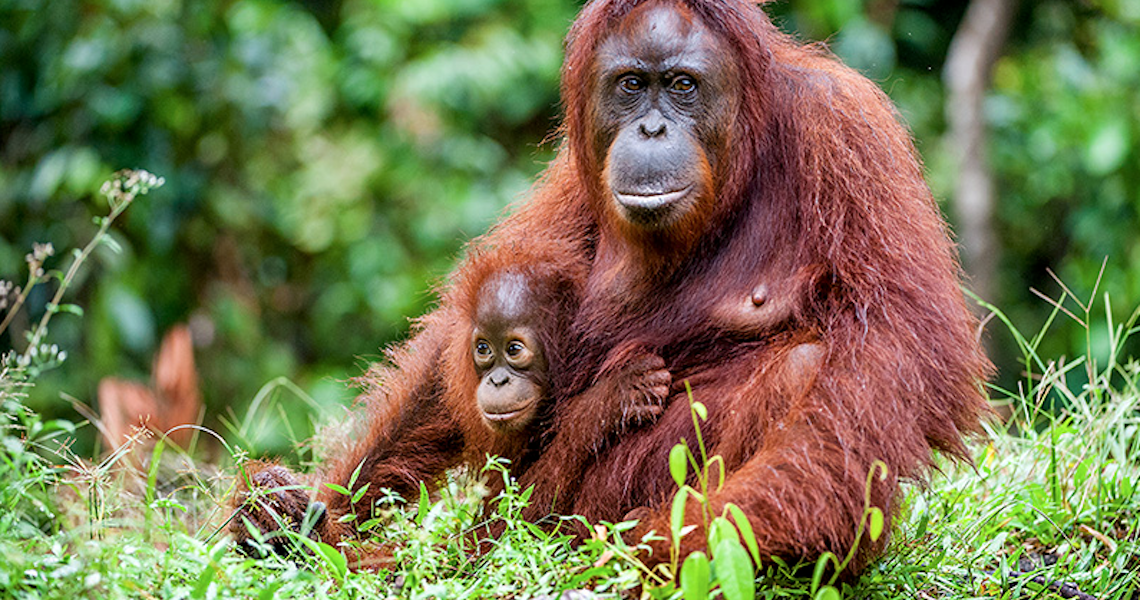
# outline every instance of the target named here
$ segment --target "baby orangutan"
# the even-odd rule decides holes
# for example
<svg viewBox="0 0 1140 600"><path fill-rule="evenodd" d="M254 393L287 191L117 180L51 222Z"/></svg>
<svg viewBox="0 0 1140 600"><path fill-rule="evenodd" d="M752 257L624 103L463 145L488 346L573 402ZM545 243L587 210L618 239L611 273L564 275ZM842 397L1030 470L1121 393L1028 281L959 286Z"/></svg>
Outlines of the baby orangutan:
<svg viewBox="0 0 1140 600"><path fill-rule="evenodd" d="M560 387L561 383L581 378L572 373L570 324L577 305L583 276L577 268L547 256L536 256L532 261L500 268L490 263L471 268L482 276L459 282L448 293L467 288L471 304L457 303L455 338L444 343L436 361L443 421L456 431L450 460L415 469L402 468L390 487L401 494L413 493L421 480L432 490L446 468L463 464L476 473L490 454L511 460L510 471L523 487L536 486L523 517L533 521L552 513L569 513L575 499L565 494L602 449L623 430L657 420L669 395L672 378L660 357L637 344L627 343L614 350L589 389L575 396ZM229 528L240 541L250 537L246 522L269 538L276 552L288 549L280 529L303 530L332 541L350 535L338 518L351 509L340 495L319 488L314 503L299 478L283 466L254 462L250 481L239 480L235 515ZM502 478L491 478L489 502L504 486ZM494 524L476 535L495 536L501 532ZM316 484L336 480L321 472L312 479ZM391 355L397 366L404 355ZM408 437L392 443L411 443Z"/></svg>
<svg viewBox="0 0 1140 600"><path fill-rule="evenodd" d="M577 301L577 280L565 280L567 270L543 261L521 271L514 267L494 273L479 286L473 317L469 359L478 378L471 404L478 407L484 431L469 433L469 447L512 460L510 469L522 488L535 487L522 516L533 523L550 514L570 514L575 498L567 493L600 451L623 430L655 421L661 414L673 380L662 358L635 344L624 344L611 353L595 384L582 394L567 398L560 384L571 379L569 320ZM503 523L498 520L477 533L477 537L493 538L502 533ZM501 477L490 479L488 502L493 501L505 485ZM464 397L460 389L452 397Z"/></svg>
<svg viewBox="0 0 1140 600"><path fill-rule="evenodd" d="M537 486L525 516L537 519L554 509L569 509L572 497L556 503L561 489L578 477L593 457L610 439L628 428L657 420L673 380L660 357L634 344L626 344L612 353L596 384L580 395L568 399L560 384L571 379L569 319L577 299L577 281L567 278L567 270L545 261L520 269L515 267L493 273L479 286L472 318L468 360L477 383L467 378L466 389L455 389L452 398L467 398L466 405L478 407L481 432L468 431L469 448L512 460L511 470L523 486ZM541 451L548 446L568 450L554 453ZM501 482L491 482L492 492L501 487Z"/></svg>

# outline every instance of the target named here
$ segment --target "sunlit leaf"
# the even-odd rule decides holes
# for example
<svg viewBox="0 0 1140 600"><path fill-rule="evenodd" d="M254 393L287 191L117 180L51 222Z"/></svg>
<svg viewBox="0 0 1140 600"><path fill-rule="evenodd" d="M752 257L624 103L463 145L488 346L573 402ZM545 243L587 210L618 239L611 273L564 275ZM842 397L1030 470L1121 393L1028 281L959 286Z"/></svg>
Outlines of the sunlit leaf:
<svg viewBox="0 0 1140 600"><path fill-rule="evenodd" d="M885 519L882 510L877 507L871 507L869 511L868 520L869 523L868 530L870 536L873 541L877 541L883 533Z"/></svg>
<svg viewBox="0 0 1140 600"><path fill-rule="evenodd" d="M358 503L365 494L369 488L371 484L366 483L353 494L351 501L352 505Z"/></svg>
<svg viewBox="0 0 1140 600"><path fill-rule="evenodd" d="M340 494L347 496L351 496L352 492L348 489L344 487L337 484L325 483L323 485L328 488Z"/></svg>
<svg viewBox="0 0 1140 600"><path fill-rule="evenodd" d="M293 538L308 547L326 568L338 581L342 581L347 573L347 560L346 556L334 547L326 543L314 540L307 537L299 536L293 534Z"/></svg>
<svg viewBox="0 0 1140 600"><path fill-rule="evenodd" d="M676 444L671 450L669 456L669 468L673 479L679 488L684 486L687 475L688 457L688 447L684 444Z"/></svg>
<svg viewBox="0 0 1140 600"><path fill-rule="evenodd" d="M725 517L715 517L709 527L708 539L710 547L717 548L723 540L736 540L739 544L739 537L736 528ZM715 552L713 558L717 558Z"/></svg>
<svg viewBox="0 0 1140 600"><path fill-rule="evenodd" d="M755 596L755 586L753 564L744 548L737 540L730 538L722 539L714 549L714 568L716 579L720 584L724 597L728 600L752 600Z"/></svg>
<svg viewBox="0 0 1140 600"><path fill-rule="evenodd" d="M682 566L680 579L682 592L685 600L705 600L708 596L710 586L711 572L709 559L703 552L697 551L689 555L685 560Z"/></svg>
<svg viewBox="0 0 1140 600"><path fill-rule="evenodd" d="M672 503L670 524L671 528L672 538L675 542L681 538L684 521L688 492L688 487L681 487L675 495Z"/></svg>
<svg viewBox="0 0 1140 600"><path fill-rule="evenodd" d="M757 568L761 565L761 558L758 545L755 534L750 522L740 508L736 505L732 503L728 503L725 508L732 517L739 532Z"/></svg>
<svg viewBox="0 0 1140 600"><path fill-rule="evenodd" d="M693 411L699 416L701 421L707 420L708 411L706 406L702 403L698 402L693 402L692 407Z"/></svg>
<svg viewBox="0 0 1140 600"><path fill-rule="evenodd" d="M429 511L430 503L428 492L424 483L421 481L419 485L420 489L419 499L415 521L417 524L422 525Z"/></svg>

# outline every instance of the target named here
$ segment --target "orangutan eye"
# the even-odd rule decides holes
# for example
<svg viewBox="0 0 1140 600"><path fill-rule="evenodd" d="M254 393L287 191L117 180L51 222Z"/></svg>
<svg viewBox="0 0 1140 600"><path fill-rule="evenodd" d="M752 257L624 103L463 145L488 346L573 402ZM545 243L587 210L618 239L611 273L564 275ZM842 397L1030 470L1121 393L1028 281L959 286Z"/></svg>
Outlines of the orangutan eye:
<svg viewBox="0 0 1140 600"><path fill-rule="evenodd" d="M491 347L489 343L484 340L479 340L476 344L475 348L477 356L485 357L491 355Z"/></svg>
<svg viewBox="0 0 1140 600"><path fill-rule="evenodd" d="M508 356L514 357L518 355L525 350L525 346L520 342L514 341L509 343L506 349Z"/></svg>
<svg viewBox="0 0 1140 600"><path fill-rule="evenodd" d="M633 75L627 75L618 82L621 89L628 93L636 93L642 91L646 86L645 81L640 77Z"/></svg>
<svg viewBox="0 0 1140 600"><path fill-rule="evenodd" d="M670 89L675 92L682 93L688 93L696 89L696 81L689 76L678 76L671 82Z"/></svg>

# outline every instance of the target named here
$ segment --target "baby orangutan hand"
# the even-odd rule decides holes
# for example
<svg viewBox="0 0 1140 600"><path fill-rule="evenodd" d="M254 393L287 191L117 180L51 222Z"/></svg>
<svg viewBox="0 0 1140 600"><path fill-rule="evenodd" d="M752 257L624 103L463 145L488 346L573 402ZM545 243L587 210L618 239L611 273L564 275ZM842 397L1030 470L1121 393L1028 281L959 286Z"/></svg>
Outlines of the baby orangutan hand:
<svg viewBox="0 0 1140 600"><path fill-rule="evenodd" d="M615 410L616 414L606 415L604 422L611 424L612 429L607 433L614 434L646 424L655 422L663 412L672 382L672 375L665 367L665 361L659 356L646 350L638 350L627 355L626 359L603 376L618 395L619 399L618 403L609 403ZM603 390L608 386L600 386Z"/></svg>

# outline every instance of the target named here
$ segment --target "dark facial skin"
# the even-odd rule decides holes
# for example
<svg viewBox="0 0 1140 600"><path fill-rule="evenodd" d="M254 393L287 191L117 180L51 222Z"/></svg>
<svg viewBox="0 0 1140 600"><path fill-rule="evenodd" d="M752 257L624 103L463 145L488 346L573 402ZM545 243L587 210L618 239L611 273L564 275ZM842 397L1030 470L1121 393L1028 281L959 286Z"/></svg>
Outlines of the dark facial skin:
<svg viewBox="0 0 1140 600"><path fill-rule="evenodd" d="M681 9L666 4L637 9L599 47L593 97L594 146L598 163L606 165L602 179L612 195L618 215L635 225L648 230L668 228L696 208L700 199L716 193L711 189L736 111L735 96L731 93L737 79L733 59L706 27Z"/></svg>
<svg viewBox="0 0 1140 600"><path fill-rule="evenodd" d="M483 286L476 311L471 350L476 371L480 379L475 396L484 421L492 429L502 432L520 431L533 421L547 389L547 363L537 333L541 325L538 308L525 278L519 274L508 273L494 277Z"/></svg>

